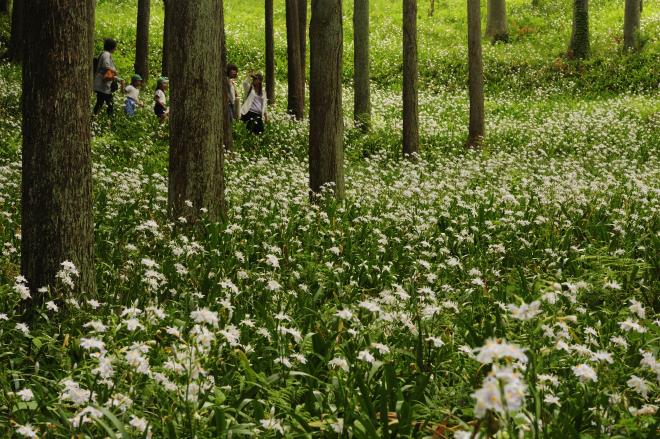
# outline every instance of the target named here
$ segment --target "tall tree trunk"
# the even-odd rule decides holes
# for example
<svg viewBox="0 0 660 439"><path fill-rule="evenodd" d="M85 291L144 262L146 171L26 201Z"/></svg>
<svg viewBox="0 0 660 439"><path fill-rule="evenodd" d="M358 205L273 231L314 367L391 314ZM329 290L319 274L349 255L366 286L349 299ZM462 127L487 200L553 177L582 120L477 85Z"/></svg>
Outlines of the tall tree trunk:
<svg viewBox="0 0 660 439"><path fill-rule="evenodd" d="M625 3L624 28L624 49L632 51L637 51L639 47L639 37L638 35L640 26L641 4L641 0L626 0Z"/></svg>
<svg viewBox="0 0 660 439"><path fill-rule="evenodd" d="M266 56L266 69L265 73L266 87L266 93L269 105L273 105L275 101L275 68L274 45L274 23L273 0L265 0L265 10Z"/></svg>
<svg viewBox="0 0 660 439"><path fill-rule="evenodd" d="M288 55L288 101L287 108L289 113L293 115L299 120L303 118L304 114L304 93L302 87L303 82L301 69L302 65L300 47L300 33L298 0L286 0L287 51Z"/></svg>
<svg viewBox="0 0 660 439"><path fill-rule="evenodd" d="M0 14L8 15L10 11L11 7L11 1L9 0L0 0Z"/></svg>
<svg viewBox="0 0 660 439"><path fill-rule="evenodd" d="M299 29L300 47L301 69L301 79L302 95L303 109L305 102L306 80L306 65L307 57L306 59L307 47L307 0L298 0L298 11Z"/></svg>
<svg viewBox="0 0 660 439"><path fill-rule="evenodd" d="M470 107L469 122L469 132L467 144L468 147L475 147L480 145L483 139L485 133L484 96L484 84L481 37L481 25L480 0L468 0L467 4L468 26L468 77Z"/></svg>
<svg viewBox="0 0 660 439"><path fill-rule="evenodd" d="M201 209L207 209L209 219L213 221L221 219L224 213L223 140L223 119L225 110L222 97L224 82L224 74L220 68L221 58L223 10L222 0L197 0L193 1L173 1L169 35L171 99L169 182L169 211L173 218L184 217L190 222L196 221L201 214Z"/></svg>
<svg viewBox="0 0 660 439"><path fill-rule="evenodd" d="M506 10L506 0L488 0L487 7L487 24L486 35L490 38L492 42L501 41L507 42L509 37Z"/></svg>
<svg viewBox="0 0 660 439"><path fill-rule="evenodd" d="M312 193L319 193L323 185L333 183L335 196L340 200L344 195L343 146L344 131L342 109L342 63L343 49L342 0L313 0L312 5L310 31L310 114L309 159L310 189Z"/></svg>
<svg viewBox="0 0 660 439"><path fill-rule="evenodd" d="M428 15L429 17L433 17L435 10L435 0L430 0L430 5Z"/></svg>
<svg viewBox="0 0 660 439"><path fill-rule="evenodd" d="M172 2L176 0L163 0L164 10L163 37L162 58L162 63L161 70L163 76L167 76L169 69L169 34L170 24L172 13L171 11L172 7Z"/></svg>
<svg viewBox="0 0 660 439"><path fill-rule="evenodd" d="M38 290L41 286L56 286L56 275L64 261L71 261L78 270L78 276L72 276L77 293L95 295L95 278L92 202L91 122L89 100L91 89L89 74L92 57L89 32L93 29L90 21L95 3L87 0L36 0L30 2L29 14L25 14L26 28L40 31L25 32L25 49L23 60L22 130L23 138L22 169L22 215L21 268L35 299L46 300Z"/></svg>
<svg viewBox="0 0 660 439"><path fill-rule="evenodd" d="M569 57L582 59L587 58L590 50L589 33L588 0L573 0L573 17L572 34L569 49Z"/></svg>
<svg viewBox="0 0 660 439"><path fill-rule="evenodd" d="M222 36L221 57L221 70L223 73L223 88L222 92L224 116L223 119L223 142L226 149L230 151L233 149L233 138L231 114L228 109L230 103L229 100L229 94L230 80L227 74L227 64L228 66L227 52L226 35L224 21L224 13L223 13L221 25Z"/></svg>
<svg viewBox="0 0 660 439"><path fill-rule="evenodd" d="M149 74L148 56L149 48L149 34L150 12L150 0L138 0L137 30L136 35L136 45L135 72L141 76L145 82L148 80Z"/></svg>
<svg viewBox="0 0 660 439"><path fill-rule="evenodd" d="M403 5L403 154L407 156L418 152L419 148L418 96L417 23L417 0L404 0Z"/></svg>
<svg viewBox="0 0 660 439"><path fill-rule="evenodd" d="M23 57L25 36L26 33L24 24L25 16L25 2L28 0L14 0L12 10L11 31L8 52L8 56L11 61L17 62L21 62Z"/></svg>
<svg viewBox="0 0 660 439"><path fill-rule="evenodd" d="M360 127L365 132L369 130L371 119L370 86L369 34L369 0L354 0L353 28L354 36L354 119L356 126Z"/></svg>

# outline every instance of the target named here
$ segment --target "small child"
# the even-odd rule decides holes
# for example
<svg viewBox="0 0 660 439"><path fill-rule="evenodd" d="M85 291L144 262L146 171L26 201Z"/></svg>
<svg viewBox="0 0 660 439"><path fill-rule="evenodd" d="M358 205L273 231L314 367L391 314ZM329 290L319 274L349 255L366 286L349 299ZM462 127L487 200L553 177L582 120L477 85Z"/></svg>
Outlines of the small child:
<svg viewBox="0 0 660 439"><path fill-rule="evenodd" d="M142 80L141 76L136 74L132 76L131 80L131 84L125 87L123 91L126 97L124 108L126 113L129 117L133 117L135 115L135 111L137 107L143 107L143 102L139 100L139 89L141 88L143 80Z"/></svg>
<svg viewBox="0 0 660 439"><path fill-rule="evenodd" d="M166 103L166 92L168 88L169 84L169 79L166 77L160 77L157 82L157 86L155 94L155 98L154 113L158 116L160 123L164 122L167 118L169 113L169 109Z"/></svg>

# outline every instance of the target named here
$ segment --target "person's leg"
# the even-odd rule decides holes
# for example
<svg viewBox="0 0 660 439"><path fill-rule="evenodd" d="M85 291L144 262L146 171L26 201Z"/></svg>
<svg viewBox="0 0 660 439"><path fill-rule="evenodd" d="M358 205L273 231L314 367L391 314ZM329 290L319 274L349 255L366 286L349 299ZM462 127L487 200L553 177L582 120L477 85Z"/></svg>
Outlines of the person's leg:
<svg viewBox="0 0 660 439"><path fill-rule="evenodd" d="M93 112L95 115L99 112L103 104L104 100L103 94L99 92L95 92L96 94L96 103L94 107Z"/></svg>
<svg viewBox="0 0 660 439"><path fill-rule="evenodd" d="M113 114L114 109L113 100L113 95L111 94L107 94L106 96L105 94L105 99L107 107L107 112L109 116L112 116Z"/></svg>
<svg viewBox="0 0 660 439"><path fill-rule="evenodd" d="M260 134L264 132L265 128L262 116L260 116L260 115L256 117L254 121L255 125L254 133L256 134Z"/></svg>

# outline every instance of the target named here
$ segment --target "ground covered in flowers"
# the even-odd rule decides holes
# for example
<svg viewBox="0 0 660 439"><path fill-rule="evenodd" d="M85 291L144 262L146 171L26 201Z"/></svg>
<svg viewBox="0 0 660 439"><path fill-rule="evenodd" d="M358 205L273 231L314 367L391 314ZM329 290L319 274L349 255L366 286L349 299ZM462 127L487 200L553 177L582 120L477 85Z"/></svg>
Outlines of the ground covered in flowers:
<svg viewBox="0 0 660 439"><path fill-rule="evenodd" d="M401 95L386 80L373 83L374 128L366 137L352 128L346 131L346 201L310 204L307 193L306 124L289 121L281 98L265 137L255 141L238 128L236 150L226 157L228 221L193 230L167 217L167 133L147 111L131 121L119 115L112 125L104 116L94 121L94 178L98 296L73 297L69 286L76 281L76 267L63 262L59 286L30 322L22 314L30 299L20 272L20 73L16 67L0 63L0 433L22 437L239 437L473 437L497 434L501 437L650 437L658 428L660 369L660 259L660 103L652 81L582 98L574 78L499 89L491 83L487 102L487 143L482 150L464 150L468 102L465 91L437 80L421 91L422 155L413 162L399 159ZM121 28L109 18L111 1L99 2L100 28ZM658 9L645 1L648 29L659 29ZM259 45L230 40L247 60ZM348 127L352 97L348 82L344 94ZM248 30L228 24L230 36ZM486 46L487 57L501 49ZM648 48L657 55L657 39Z"/></svg>

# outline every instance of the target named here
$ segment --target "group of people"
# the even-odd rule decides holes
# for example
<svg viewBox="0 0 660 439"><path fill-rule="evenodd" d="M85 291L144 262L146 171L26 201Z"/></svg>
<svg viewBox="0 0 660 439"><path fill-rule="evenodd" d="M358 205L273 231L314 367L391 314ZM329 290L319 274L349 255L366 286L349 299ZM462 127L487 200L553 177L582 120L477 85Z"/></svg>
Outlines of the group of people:
<svg viewBox="0 0 660 439"><path fill-rule="evenodd" d="M96 103L93 111L96 116L105 104L109 115L113 114L114 109L113 100L113 93L121 89L125 97L124 106L125 113L130 117L134 116L137 109L144 107L144 102L140 100L140 90L144 84L141 76L137 74L133 75L129 85L117 75L117 70L112 55L116 51L117 44L112 38L104 39L104 50L95 61L95 73L93 89L96 95ZM236 82L238 75L238 67L231 63L227 68L228 116L232 122L241 120L249 131L255 134L260 134L264 132L267 119L267 97L263 90L263 76L250 70L242 85L244 94L240 98ZM162 77L158 79L154 97L153 111L161 123L166 121L169 115L166 95L169 85L168 77Z"/></svg>
<svg viewBox="0 0 660 439"><path fill-rule="evenodd" d="M143 85L143 79L139 74L132 75L130 84L126 85L125 80L119 77L112 56L116 49L117 45L113 39L109 38L104 40L104 50L95 61L95 74L93 88L96 95L96 103L93 111L96 116L100 111L105 103L108 114L112 115L114 111L113 93L120 88L125 96L124 110L129 117L134 116L137 109L144 106L144 102L140 100L140 90ZM158 80L154 98L154 112L161 123L165 121L170 113L167 104L166 92L169 86L169 79L161 76Z"/></svg>
<svg viewBox="0 0 660 439"><path fill-rule="evenodd" d="M242 105L236 82L238 75L238 70L237 66L230 63L227 67L228 107L227 109L230 120L233 122L240 119L246 126L249 131L255 134L260 134L264 132L267 119L267 97L263 90L263 74L249 71L247 77L242 83L243 91L243 100Z"/></svg>

